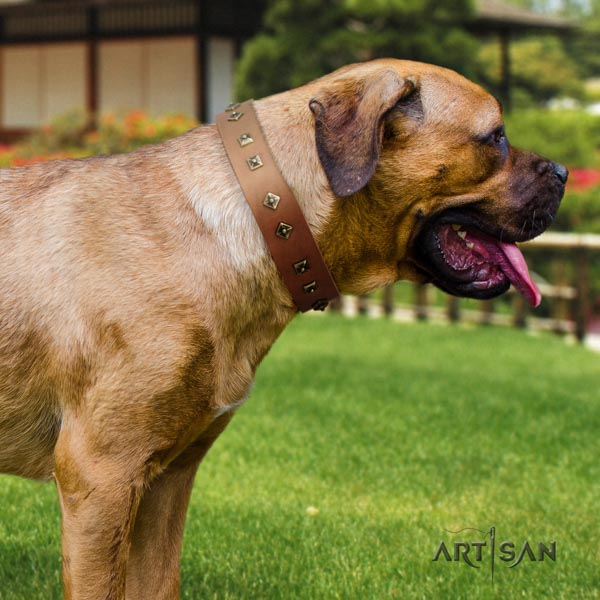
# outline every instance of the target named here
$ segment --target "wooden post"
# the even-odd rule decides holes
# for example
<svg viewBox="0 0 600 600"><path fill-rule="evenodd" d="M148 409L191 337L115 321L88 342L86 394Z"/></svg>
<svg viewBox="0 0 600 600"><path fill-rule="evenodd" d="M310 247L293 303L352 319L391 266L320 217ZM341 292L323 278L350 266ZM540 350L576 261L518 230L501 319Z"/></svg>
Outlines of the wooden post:
<svg viewBox="0 0 600 600"><path fill-rule="evenodd" d="M197 10L197 20L195 29L196 57L196 117L201 122L206 122L210 119L207 113L208 108L209 62L209 51L208 36L206 28L206 15L207 7L205 2L199 2Z"/></svg>
<svg viewBox="0 0 600 600"><path fill-rule="evenodd" d="M341 312L342 308L342 298L341 296L329 302L328 310L334 312Z"/></svg>
<svg viewBox="0 0 600 600"><path fill-rule="evenodd" d="M586 248L577 248L575 256L576 278L576 288L577 292L575 317L576 321L576 336L579 341L583 341L585 337L589 308L589 283L588 252Z"/></svg>
<svg viewBox="0 0 600 600"><path fill-rule="evenodd" d="M417 320L427 320L428 316L428 296L427 292L428 290L426 284L420 284L416 283L413 288L415 293L415 316Z"/></svg>
<svg viewBox="0 0 600 600"><path fill-rule="evenodd" d="M526 328L526 304L524 298L518 293L514 293L513 298L513 326L517 328Z"/></svg>
<svg viewBox="0 0 600 600"><path fill-rule="evenodd" d="M358 309L358 313L361 315L367 315L368 313L368 304L369 296L365 295L360 295L357 300Z"/></svg>
<svg viewBox="0 0 600 600"><path fill-rule="evenodd" d="M460 321L460 309L459 300L456 296L448 295L447 298L447 317L449 321L454 323Z"/></svg>
<svg viewBox="0 0 600 600"><path fill-rule="evenodd" d="M494 304L493 300L489 299L490 300L484 300L480 302L480 314L481 316L480 323L484 325L489 325L492 323L492 319L494 311Z"/></svg>
<svg viewBox="0 0 600 600"><path fill-rule="evenodd" d="M89 6L87 11L89 34L87 44L86 97L86 111L89 119L88 126L94 128L98 126L98 118L99 106L98 102L99 94L99 54L98 31L98 8L94 6Z"/></svg>
<svg viewBox="0 0 600 600"><path fill-rule="evenodd" d="M568 307L569 301L564 292L568 287L566 264L564 260L555 260L552 264L552 280L557 294L552 299L552 304L550 314L553 321L553 332L561 334L566 331L565 324L568 318Z"/></svg>
<svg viewBox="0 0 600 600"><path fill-rule="evenodd" d="M393 315L394 309L394 285L392 284L385 287L383 291L383 311L386 316L390 316Z"/></svg>
<svg viewBox="0 0 600 600"><path fill-rule="evenodd" d="M500 95L503 105L504 110L508 112L511 110L511 74L510 51L510 29L503 29L500 32L501 69Z"/></svg>

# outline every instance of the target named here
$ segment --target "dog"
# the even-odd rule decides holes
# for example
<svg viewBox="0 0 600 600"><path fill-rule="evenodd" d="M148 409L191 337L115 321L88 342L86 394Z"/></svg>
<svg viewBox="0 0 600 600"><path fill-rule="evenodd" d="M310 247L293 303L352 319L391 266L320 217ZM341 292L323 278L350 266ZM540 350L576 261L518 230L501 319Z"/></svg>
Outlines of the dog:
<svg viewBox="0 0 600 600"><path fill-rule="evenodd" d="M249 393L255 370L284 327L298 312L276 268L232 170L216 127L204 125L166 142L123 155L54 161L1 172L0 210L0 470L33 479L55 479L62 515L62 578L66 599L178 598L179 562L186 510L198 464ZM563 166L508 144L499 103L480 87L452 71L421 63L389 59L348 66L300 88L256 101L255 109L274 159L299 204L340 292L359 295L401 279L435 284L451 294L488 299L505 291L511 283L534 305L540 297L516 244L542 233L556 214L568 175Z"/></svg>

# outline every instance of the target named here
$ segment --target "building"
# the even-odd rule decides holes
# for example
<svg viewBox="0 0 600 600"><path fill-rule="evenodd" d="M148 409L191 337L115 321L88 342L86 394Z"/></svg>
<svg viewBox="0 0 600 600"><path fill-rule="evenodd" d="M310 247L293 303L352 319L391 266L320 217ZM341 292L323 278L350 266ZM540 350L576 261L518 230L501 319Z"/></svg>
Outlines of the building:
<svg viewBox="0 0 600 600"><path fill-rule="evenodd" d="M0 0L0 141L8 142L72 109L84 109L93 114L121 112L133 109L142 109L153 115L175 112L195 117L201 121L210 121L231 99L234 66L243 42L258 31L267 0L92 0ZM510 80L509 39L516 34L540 31L567 32L574 26L566 20L543 16L507 5L499 0L478 0L473 19L464 24L480 35L498 34L501 44L502 68L502 96L506 106L510 106Z"/></svg>
<svg viewBox="0 0 600 600"><path fill-rule="evenodd" d="M227 0L59 0L18 1L0 2L0 139L5 142L19 137L27 130L47 122L56 116L77 108L100 114L142 108L153 115L176 112L208 121L230 101L234 63L244 41L255 33L259 26L264 7L261 1Z"/></svg>

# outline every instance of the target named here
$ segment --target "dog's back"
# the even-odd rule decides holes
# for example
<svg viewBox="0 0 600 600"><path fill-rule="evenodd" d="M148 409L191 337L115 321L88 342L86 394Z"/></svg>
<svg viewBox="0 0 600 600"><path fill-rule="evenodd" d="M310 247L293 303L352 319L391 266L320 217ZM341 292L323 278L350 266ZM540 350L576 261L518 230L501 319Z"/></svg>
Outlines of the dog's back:
<svg viewBox="0 0 600 600"><path fill-rule="evenodd" d="M0 471L36 478L50 478L53 468L53 452L65 407L82 409L86 394L102 378L123 376L122 385L129 385L133 363L143 352L152 369L162 370L151 340L170 314L178 324L182 313L194 313L182 273L186 262L180 233L187 228L191 241L204 233L189 204L177 192L176 175L170 171L169 156L174 151L172 143L146 148L130 155L59 161L2 171L0 194L0 400ZM187 335L178 327L166 334L162 342L166 362L171 361L169 338ZM141 371L136 376L147 379Z"/></svg>

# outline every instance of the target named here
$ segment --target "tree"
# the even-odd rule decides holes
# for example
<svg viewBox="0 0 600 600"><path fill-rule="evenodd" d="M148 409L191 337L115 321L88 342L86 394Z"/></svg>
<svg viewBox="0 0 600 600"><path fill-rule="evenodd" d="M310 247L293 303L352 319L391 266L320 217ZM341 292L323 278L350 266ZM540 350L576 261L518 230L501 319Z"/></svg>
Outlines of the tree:
<svg viewBox="0 0 600 600"><path fill-rule="evenodd" d="M572 19L581 26L565 40L565 48L572 60L577 66L582 77L600 77L600 0L504 0L513 5L531 9L540 13L558 15Z"/></svg>
<svg viewBox="0 0 600 600"><path fill-rule="evenodd" d="M583 90L578 67L566 53L561 41L554 36L530 36L512 42L510 49L511 57L511 78L513 102L515 107L541 103L557 96L581 97ZM497 44L488 43L483 45L479 53L480 66L484 85L492 92L496 91L500 78L500 59Z"/></svg>
<svg viewBox="0 0 600 600"><path fill-rule="evenodd" d="M271 0L265 15L265 31L246 44L238 68L236 94L238 98L259 97L300 85L349 63L387 56L430 62L455 69L467 76L475 75L477 41L461 27L473 11L471 0Z"/></svg>
<svg viewBox="0 0 600 600"><path fill-rule="evenodd" d="M578 65L583 76L588 77L600 77L600 0L589 0L587 11L583 14L583 18L581 30L567 40L566 46L570 55Z"/></svg>

